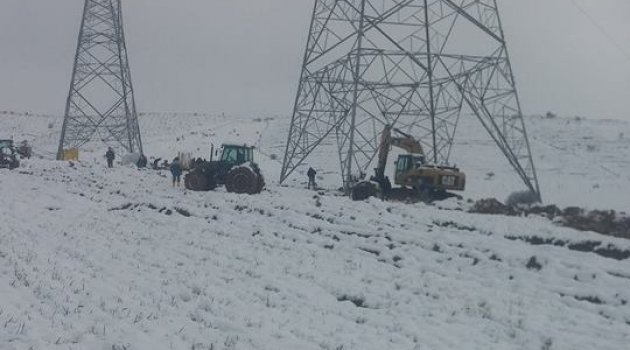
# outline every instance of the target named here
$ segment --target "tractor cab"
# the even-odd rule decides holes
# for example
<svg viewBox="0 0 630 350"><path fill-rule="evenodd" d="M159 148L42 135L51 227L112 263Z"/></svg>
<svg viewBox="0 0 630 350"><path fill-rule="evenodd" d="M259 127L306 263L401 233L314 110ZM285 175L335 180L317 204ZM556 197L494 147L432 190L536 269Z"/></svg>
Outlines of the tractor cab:
<svg viewBox="0 0 630 350"><path fill-rule="evenodd" d="M4 168L13 169L18 168L20 164L17 155L14 145L12 140L0 140L0 168Z"/></svg>
<svg viewBox="0 0 630 350"><path fill-rule="evenodd" d="M222 146L223 150L220 160L220 162L230 166L230 167L240 165L251 162L253 162L253 147L242 145L233 145L225 144Z"/></svg>

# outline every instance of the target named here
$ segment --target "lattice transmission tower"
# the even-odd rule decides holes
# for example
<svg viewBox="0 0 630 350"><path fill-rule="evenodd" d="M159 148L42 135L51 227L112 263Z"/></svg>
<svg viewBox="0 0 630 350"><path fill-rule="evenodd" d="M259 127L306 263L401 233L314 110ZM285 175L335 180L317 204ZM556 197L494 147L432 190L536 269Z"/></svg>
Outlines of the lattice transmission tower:
<svg viewBox="0 0 630 350"><path fill-rule="evenodd" d="M128 152L142 152L142 144L125 41L121 3L122 0L85 0L83 17L79 34L70 89L66 105L65 114L58 152L58 160L63 158L64 150L78 148L93 140L98 140L113 146L121 146Z"/></svg>
<svg viewBox="0 0 630 350"><path fill-rule="evenodd" d="M448 164L459 120L463 115L475 115L483 125L528 188L540 196L539 186L521 110L496 0L316 0L281 173L281 183L306 160L319 146L332 140L336 144L344 185L347 190L360 174L365 174L377 155L379 136L385 125L391 125L412 135L423 143L428 159L437 164Z"/></svg>

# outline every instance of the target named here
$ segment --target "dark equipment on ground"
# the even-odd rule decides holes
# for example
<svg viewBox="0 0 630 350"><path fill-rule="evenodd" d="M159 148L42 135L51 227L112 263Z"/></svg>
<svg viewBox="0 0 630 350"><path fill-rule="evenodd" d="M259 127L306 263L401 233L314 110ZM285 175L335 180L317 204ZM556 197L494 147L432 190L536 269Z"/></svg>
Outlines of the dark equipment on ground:
<svg viewBox="0 0 630 350"><path fill-rule="evenodd" d="M213 190L220 185L225 185L227 192L243 194L256 194L261 193L265 185L264 178L254 160L253 153L254 147L242 145L224 144L222 147L222 154L218 160L213 160L214 150L212 150L211 161L195 162L194 168L185 175L184 182L187 189L195 191L208 191Z"/></svg>
<svg viewBox="0 0 630 350"><path fill-rule="evenodd" d="M148 163L148 161L147 157L143 154L141 154L136 164L138 168L146 168Z"/></svg>
<svg viewBox="0 0 630 350"><path fill-rule="evenodd" d="M431 165L427 163L422 145L411 136L388 125L382 132L378 155L378 164L374 175L370 180L357 183L352 189L352 200L364 200L373 196L379 196L383 199L394 199L398 197L404 198L415 197L428 202L458 196L447 191L464 191L466 179L465 174L455 167ZM384 175L391 147L397 147L409 152L399 156L396 165L394 183L402 187L393 189L389 178ZM401 136L392 137L392 131Z"/></svg>
<svg viewBox="0 0 630 350"><path fill-rule="evenodd" d="M12 140L0 140L0 168L14 169L20 166L19 160L17 156L17 152L15 148Z"/></svg>
<svg viewBox="0 0 630 350"><path fill-rule="evenodd" d="M30 146L26 140L23 140L15 150L22 158L30 159L32 156L32 146Z"/></svg>

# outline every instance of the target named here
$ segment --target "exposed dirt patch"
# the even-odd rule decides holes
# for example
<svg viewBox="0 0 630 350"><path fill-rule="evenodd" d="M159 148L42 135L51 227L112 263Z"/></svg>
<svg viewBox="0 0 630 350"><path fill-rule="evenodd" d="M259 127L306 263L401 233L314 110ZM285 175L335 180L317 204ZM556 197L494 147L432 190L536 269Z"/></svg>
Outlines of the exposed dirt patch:
<svg viewBox="0 0 630 350"><path fill-rule="evenodd" d="M572 242L550 238L543 239L543 238L536 236L506 236L507 239L515 241L518 240L526 242L532 245L551 245L559 247L565 247L571 250L581 252L594 253L603 257L618 260L625 260L630 259L630 250L625 249L621 249L611 244L604 246L602 242L598 241L592 241Z"/></svg>
<svg viewBox="0 0 630 350"><path fill-rule="evenodd" d="M511 206L504 204L493 198L478 200L469 211L472 213L497 215L520 216L526 216L535 215L545 217L550 220L559 225L576 229L582 231L591 231L612 236L630 239L630 216L624 213L619 213L613 210L607 211L597 210L589 211L583 208L573 207L562 209L554 205L542 206Z"/></svg>
<svg viewBox="0 0 630 350"><path fill-rule="evenodd" d="M175 210L176 212L185 217L190 217L192 216L190 212L182 208L180 208L176 207Z"/></svg>
<svg viewBox="0 0 630 350"><path fill-rule="evenodd" d="M535 270L539 271L541 270L543 266L538 261L536 257L537 256L532 256L526 265L527 268L531 270Z"/></svg>
<svg viewBox="0 0 630 350"><path fill-rule="evenodd" d="M574 296L575 299L579 301L586 301L593 304L600 305L605 304L599 297L593 296Z"/></svg>
<svg viewBox="0 0 630 350"><path fill-rule="evenodd" d="M456 223L457 222L449 221L444 222L438 221L433 221L433 224L440 227L447 228L453 228L459 230L472 232L477 231L477 228Z"/></svg>
<svg viewBox="0 0 630 350"><path fill-rule="evenodd" d="M344 295L342 295L336 298L339 302L343 302L348 301L355 305L356 307L361 308L370 308L365 305L365 300L363 297Z"/></svg>

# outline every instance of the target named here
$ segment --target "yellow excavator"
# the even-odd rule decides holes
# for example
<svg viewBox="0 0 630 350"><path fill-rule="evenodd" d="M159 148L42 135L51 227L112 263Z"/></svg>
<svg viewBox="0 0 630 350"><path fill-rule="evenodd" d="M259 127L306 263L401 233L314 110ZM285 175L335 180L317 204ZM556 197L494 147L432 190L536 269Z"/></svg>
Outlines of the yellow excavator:
<svg viewBox="0 0 630 350"><path fill-rule="evenodd" d="M378 163L375 169L375 175L368 181L361 181L353 187L351 195L353 200L363 200L373 196L379 196L384 199L391 198L394 193L404 193L406 197L414 197L422 201L429 201L441 200L451 197L458 196L448 191L465 191L466 181L466 175L455 167L433 165L428 163L421 143L416 140L411 136L387 124L381 135L378 156ZM407 154L400 155L396 162L394 182L399 188L393 189L390 180L384 173L392 146L405 150ZM391 132L395 132L398 136L393 136Z"/></svg>

